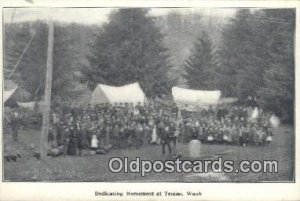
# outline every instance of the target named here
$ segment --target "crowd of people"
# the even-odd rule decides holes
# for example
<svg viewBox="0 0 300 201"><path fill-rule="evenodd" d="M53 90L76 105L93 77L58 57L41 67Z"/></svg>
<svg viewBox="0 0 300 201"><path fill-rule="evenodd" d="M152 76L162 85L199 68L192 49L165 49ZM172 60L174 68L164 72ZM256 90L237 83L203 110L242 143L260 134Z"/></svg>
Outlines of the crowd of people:
<svg viewBox="0 0 300 201"><path fill-rule="evenodd" d="M93 153L99 153L104 154L110 149L119 149L134 148L138 149L146 144L161 144L162 148L162 153L164 154L167 147L169 153L173 153L177 142L186 143L193 139L198 139L203 143L214 144L216 143L238 145L244 146L249 145L264 145L268 143L272 140L272 135L268 119L265 113L260 109L255 118L253 118L253 108L240 106L227 106L214 108L210 107L190 112L177 109L176 105L172 104L166 106L158 102L151 102L145 105L138 103L137 105L122 103L112 105L108 104L101 104L84 108L75 104L62 104L57 106L52 110L51 119L51 126L48 137L49 150L56 150L50 154L81 155L83 149L89 149Z"/></svg>

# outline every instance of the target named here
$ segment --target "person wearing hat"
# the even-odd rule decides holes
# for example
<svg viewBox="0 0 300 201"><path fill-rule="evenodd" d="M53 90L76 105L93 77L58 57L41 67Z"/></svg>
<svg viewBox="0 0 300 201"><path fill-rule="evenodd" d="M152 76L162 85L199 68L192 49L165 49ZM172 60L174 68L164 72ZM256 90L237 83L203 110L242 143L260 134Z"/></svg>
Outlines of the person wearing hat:
<svg viewBox="0 0 300 201"><path fill-rule="evenodd" d="M172 149L170 143L170 129L168 125L167 124L163 130L160 137L161 137L162 153L164 156L165 152L165 146L169 147L168 148L169 154L173 153L172 152Z"/></svg>

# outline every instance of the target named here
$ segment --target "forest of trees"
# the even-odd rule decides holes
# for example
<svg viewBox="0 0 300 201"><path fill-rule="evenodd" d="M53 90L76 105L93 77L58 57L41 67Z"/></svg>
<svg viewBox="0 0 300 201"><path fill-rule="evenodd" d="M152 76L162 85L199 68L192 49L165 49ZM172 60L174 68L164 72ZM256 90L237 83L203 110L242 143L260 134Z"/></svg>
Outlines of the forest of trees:
<svg viewBox="0 0 300 201"><path fill-rule="evenodd" d="M237 97L242 101L250 98L255 99L260 106L290 121L294 118L294 51L295 9L260 9L256 10L238 9L234 17L209 20L199 14L183 15L173 12L163 16L151 17L146 9L120 9L111 13L108 22L101 26L90 26L75 24L65 24L55 23L53 74L53 92L54 96L58 95L64 99L73 98L78 92L74 86L79 83L92 91L97 83L120 85L138 81L149 98L170 93L171 86L184 82L187 88L205 90L220 89L224 97ZM32 95L32 99L39 99L43 98L46 63L47 39L47 24L41 21L36 22L5 24L5 50L4 75L5 79L12 79L20 87L24 88ZM33 39L12 77L10 75L17 61L28 42L33 36Z"/></svg>
<svg viewBox="0 0 300 201"><path fill-rule="evenodd" d="M253 12L247 9L241 9L236 14L223 29L221 41L217 51L212 47L210 38L205 34L200 35L190 55L185 64L186 74L185 76L189 84L189 88L206 90L213 89L221 89L223 96L238 97L242 102L249 98L257 100L258 104L265 109L273 112L289 121L293 120L294 100L294 40L295 18L295 11L289 9L259 10Z"/></svg>

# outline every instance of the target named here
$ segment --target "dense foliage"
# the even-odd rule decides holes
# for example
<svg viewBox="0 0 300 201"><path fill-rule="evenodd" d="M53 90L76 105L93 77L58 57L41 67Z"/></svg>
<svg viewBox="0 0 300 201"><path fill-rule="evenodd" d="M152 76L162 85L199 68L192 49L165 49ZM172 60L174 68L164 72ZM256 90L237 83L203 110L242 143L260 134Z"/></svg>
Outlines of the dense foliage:
<svg viewBox="0 0 300 201"><path fill-rule="evenodd" d="M138 81L148 97L169 93L170 89L168 86L167 73L170 66L168 59L167 49L163 46L163 36L155 25L153 19L147 15L147 10L141 9L121 9L112 13L109 18L109 22L103 26L103 28L96 40L92 52L89 56L90 65L81 70L89 84L91 90L99 83L119 86Z"/></svg>

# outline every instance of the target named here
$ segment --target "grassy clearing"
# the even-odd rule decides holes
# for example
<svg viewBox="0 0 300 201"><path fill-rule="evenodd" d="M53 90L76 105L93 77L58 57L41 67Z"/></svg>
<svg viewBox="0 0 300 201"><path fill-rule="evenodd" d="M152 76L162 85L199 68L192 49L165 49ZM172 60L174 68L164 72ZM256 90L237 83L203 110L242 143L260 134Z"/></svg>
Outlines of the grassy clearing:
<svg viewBox="0 0 300 201"><path fill-rule="evenodd" d="M111 157L128 157L130 161L136 157L140 157L145 160L165 160L170 158L161 155L161 146L157 145L146 145L137 150L133 148L124 150L112 150L108 155L98 155L92 156L88 155L88 151L85 151L85 155L81 157L73 156L50 158L46 161L40 161L32 156L33 151L32 144L38 145L40 132L36 130L31 130L21 131L18 143L13 142L10 134L4 134L4 150L16 148L21 152L22 157L16 163L12 162L4 162L4 179L7 181L101 181L124 182L206 182L215 182L219 181L240 182L286 181L293 181L294 151L294 132L292 126L282 126L274 130L274 140L271 144L264 147L249 146L243 147L227 145L202 145L201 152L202 157L199 159L204 159L222 157L226 160L234 160L236 165L241 160L278 160L278 173L233 173L227 174L221 180L221 177L216 177L205 174L199 176L185 173L148 173L144 178L138 173L111 173L108 169L108 162ZM188 152L188 144L178 144L178 151L182 154L183 158L187 158Z"/></svg>

